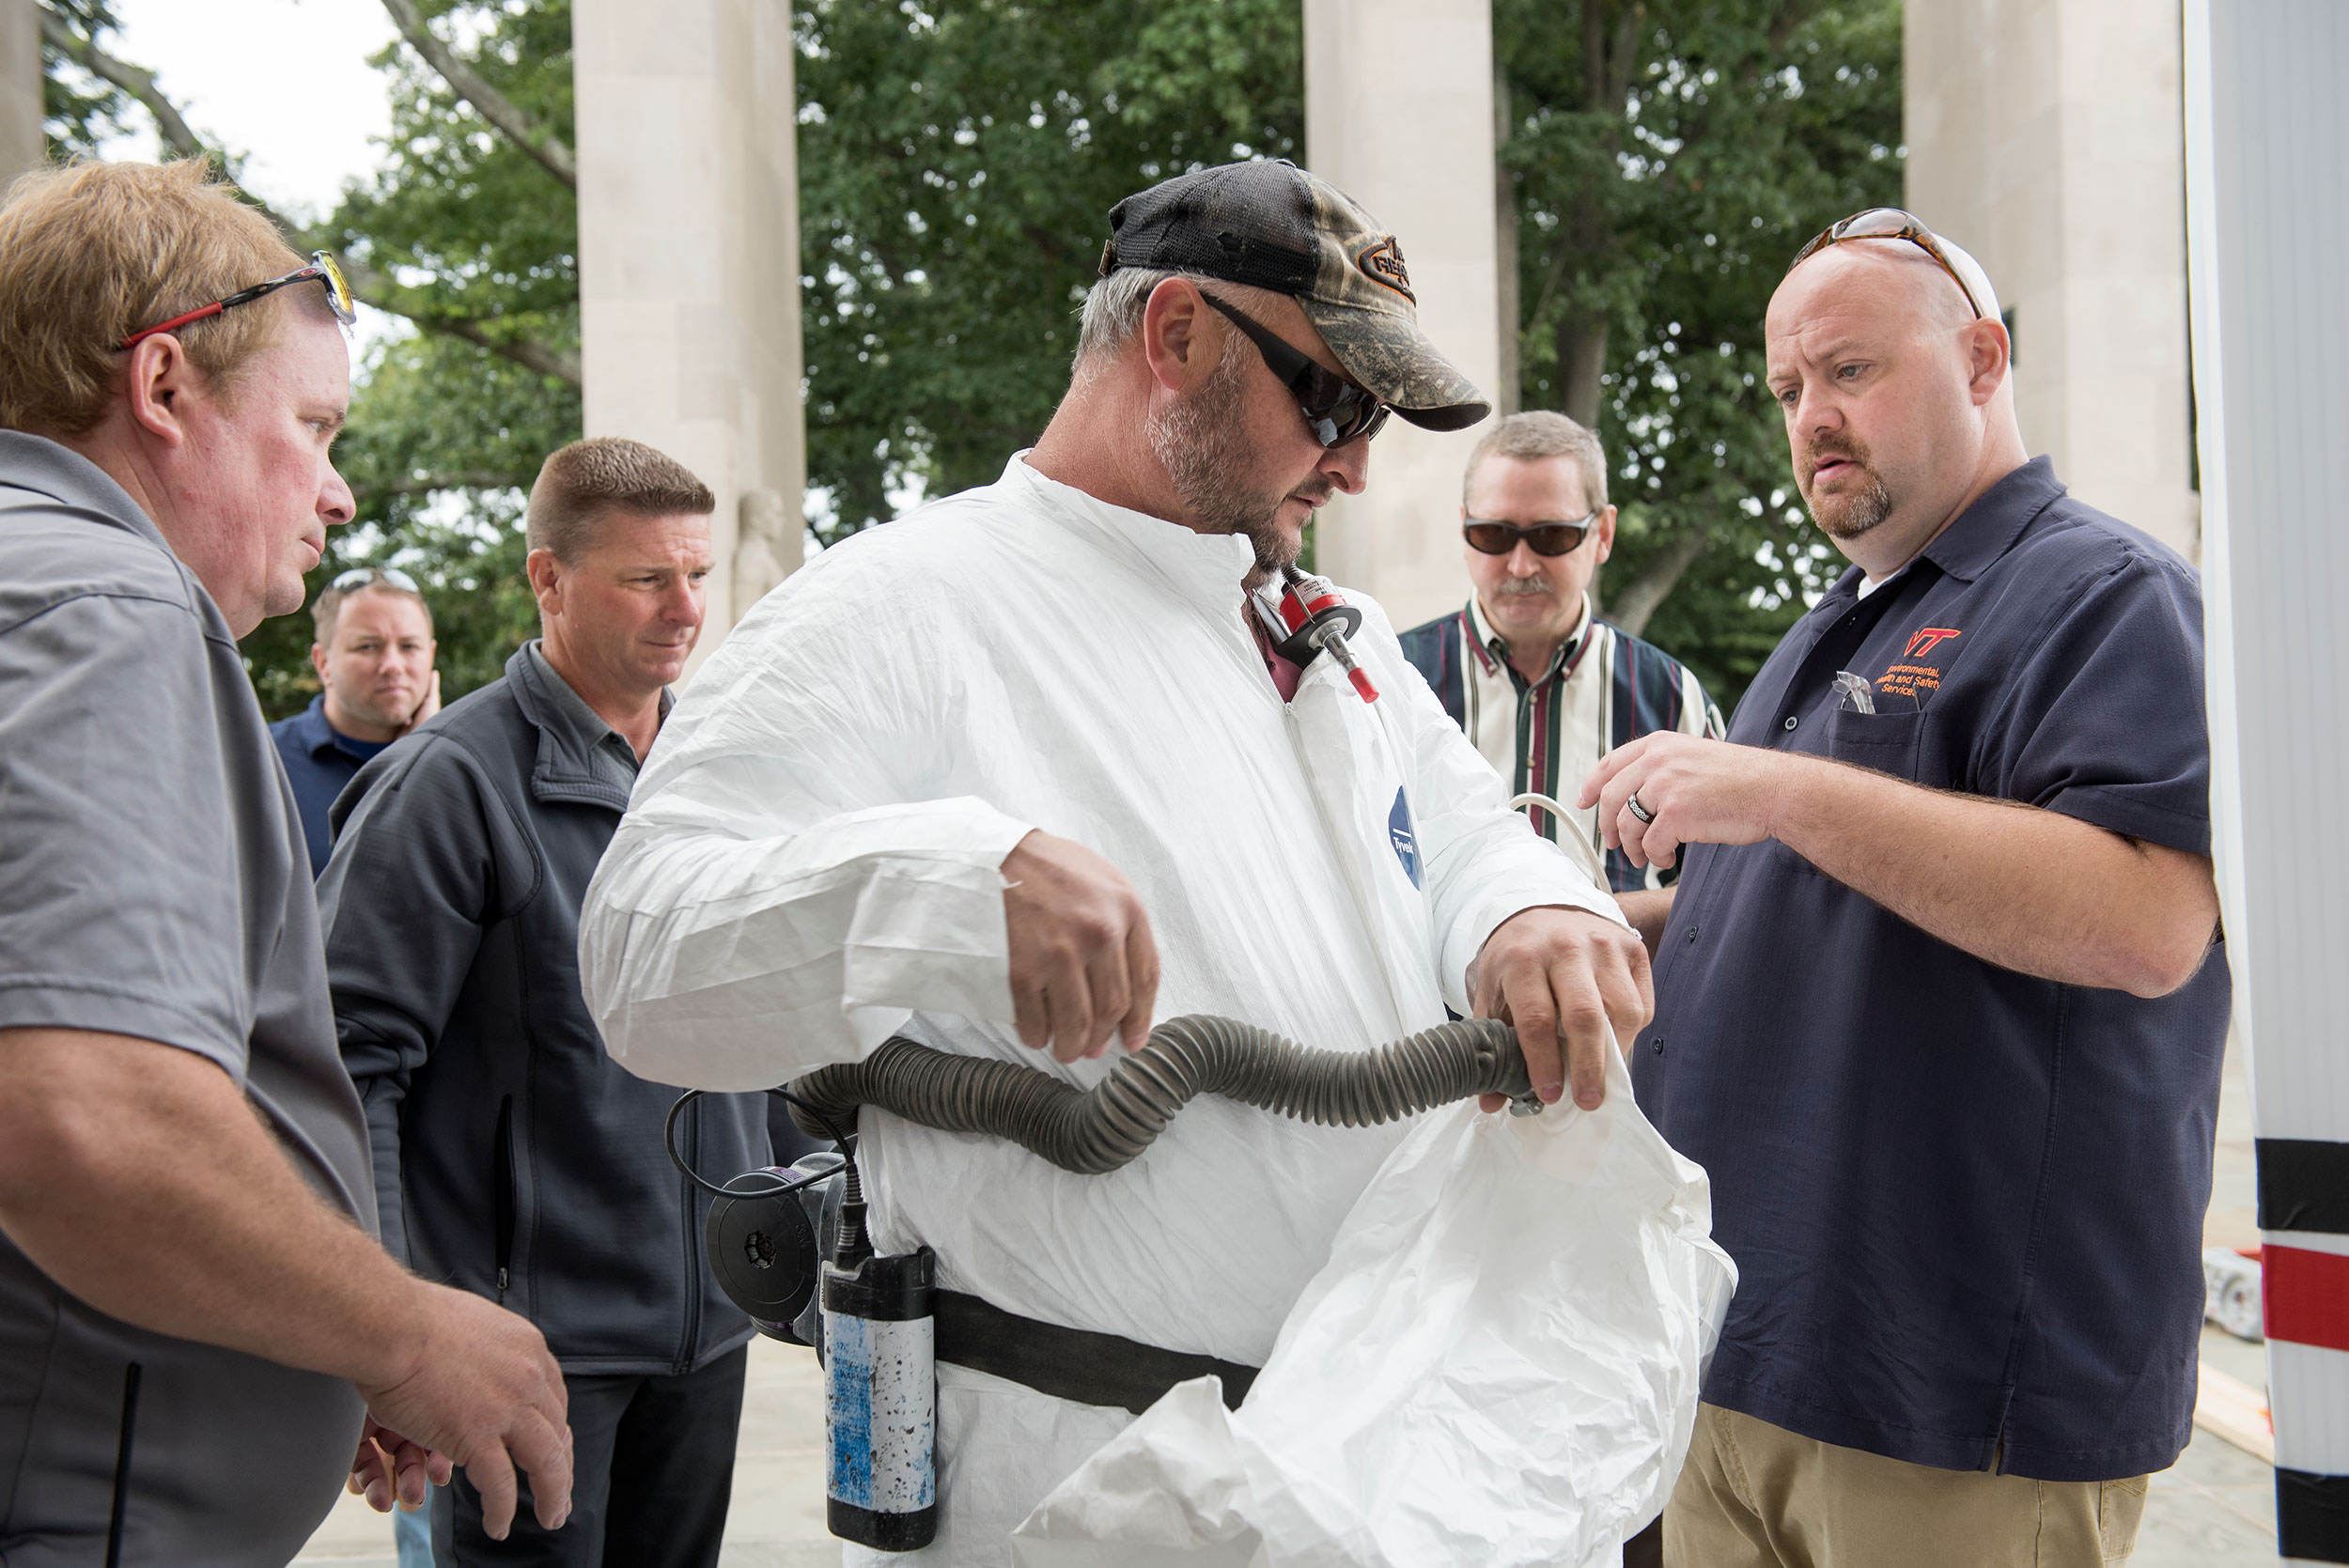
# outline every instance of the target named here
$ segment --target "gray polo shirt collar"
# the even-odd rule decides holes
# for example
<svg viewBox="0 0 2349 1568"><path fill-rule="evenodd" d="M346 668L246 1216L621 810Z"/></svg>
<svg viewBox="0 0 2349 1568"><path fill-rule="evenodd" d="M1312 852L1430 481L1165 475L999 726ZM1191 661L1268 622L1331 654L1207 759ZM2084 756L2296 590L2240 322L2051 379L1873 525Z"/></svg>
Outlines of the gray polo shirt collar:
<svg viewBox="0 0 2349 1568"><path fill-rule="evenodd" d="M59 504L86 511L92 518L129 532L169 552L169 546L157 526L117 480L82 455L50 439L13 430L0 430L0 483L49 497Z"/></svg>
<svg viewBox="0 0 2349 1568"><path fill-rule="evenodd" d="M533 773L533 791L542 798L617 799L610 802L624 810L641 766L630 743L611 726L568 684L544 657L540 640L533 639L514 655L507 671L522 692L524 712L542 732L541 754ZM659 699L661 718L665 721L675 699L665 689Z"/></svg>

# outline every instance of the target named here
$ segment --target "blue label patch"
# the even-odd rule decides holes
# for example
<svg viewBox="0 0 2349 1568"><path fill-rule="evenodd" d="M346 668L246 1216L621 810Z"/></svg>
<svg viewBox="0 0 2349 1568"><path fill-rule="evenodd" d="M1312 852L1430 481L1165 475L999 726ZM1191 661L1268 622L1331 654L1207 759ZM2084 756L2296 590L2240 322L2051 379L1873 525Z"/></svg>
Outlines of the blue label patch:
<svg viewBox="0 0 2349 1568"><path fill-rule="evenodd" d="M1404 871L1415 889L1421 886L1419 863L1404 789L1398 787L1388 823L1391 842Z"/></svg>

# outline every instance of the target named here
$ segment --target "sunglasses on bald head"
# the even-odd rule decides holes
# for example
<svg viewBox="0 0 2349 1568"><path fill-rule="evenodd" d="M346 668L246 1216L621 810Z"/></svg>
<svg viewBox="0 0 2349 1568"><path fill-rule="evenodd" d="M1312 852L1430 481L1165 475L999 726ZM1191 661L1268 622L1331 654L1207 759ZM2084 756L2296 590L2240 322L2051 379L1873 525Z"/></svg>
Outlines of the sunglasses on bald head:
<svg viewBox="0 0 2349 1568"><path fill-rule="evenodd" d="M394 567L361 567L349 569L336 576L330 584L332 591L348 593L381 583L409 594L421 595L421 590L415 579L405 571Z"/></svg>
<svg viewBox="0 0 2349 1568"><path fill-rule="evenodd" d="M1839 221L1810 241L1796 256L1789 271L1821 250L1839 243L1859 240L1887 240L1907 241L1925 251L1960 287L1976 319L1981 319L1984 313L1973 291L1930 229L1906 210L1891 208L1872 209Z"/></svg>
<svg viewBox="0 0 2349 1568"><path fill-rule="evenodd" d="M1268 366L1295 397L1311 432L1325 449L1377 435L1391 410L1371 393L1342 379L1235 307L1202 290L1202 298L1234 323L1254 344Z"/></svg>
<svg viewBox="0 0 2349 1568"><path fill-rule="evenodd" d="M172 331L224 313L228 309L257 300L282 287L315 280L325 285L328 302L337 321L346 328L356 324L355 305L346 279L332 256L323 250L313 252L310 264L283 276L246 287L201 307L131 334L117 348L126 350L147 337Z"/></svg>
<svg viewBox="0 0 2349 1568"><path fill-rule="evenodd" d="M1560 557L1579 548L1592 530L1598 513L1595 510L1577 521L1547 521L1522 527L1501 520L1470 518L1464 520L1463 536L1470 547L1483 553L1497 556L1511 553L1521 539L1537 554L1546 557Z"/></svg>

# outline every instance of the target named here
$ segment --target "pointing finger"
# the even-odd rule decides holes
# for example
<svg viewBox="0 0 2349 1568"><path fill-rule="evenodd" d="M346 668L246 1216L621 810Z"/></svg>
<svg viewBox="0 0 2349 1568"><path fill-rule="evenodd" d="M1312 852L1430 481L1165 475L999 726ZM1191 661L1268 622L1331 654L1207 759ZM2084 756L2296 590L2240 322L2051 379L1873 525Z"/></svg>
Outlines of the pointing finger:
<svg viewBox="0 0 2349 1568"><path fill-rule="evenodd" d="M1646 737L1642 737L1604 755L1586 778L1578 792L1576 803L1579 809L1586 809L1597 803L1606 786L1644 750Z"/></svg>

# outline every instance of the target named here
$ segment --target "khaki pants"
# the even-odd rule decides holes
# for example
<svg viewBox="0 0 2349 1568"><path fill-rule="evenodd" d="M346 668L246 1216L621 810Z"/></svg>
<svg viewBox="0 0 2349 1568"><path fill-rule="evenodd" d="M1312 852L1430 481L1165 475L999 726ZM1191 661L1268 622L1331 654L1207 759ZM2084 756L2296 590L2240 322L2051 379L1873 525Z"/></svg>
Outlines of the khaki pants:
<svg viewBox="0 0 2349 1568"><path fill-rule="evenodd" d="M1701 1404L1695 1438L1664 1515L1664 1560L1669 1568L2089 1568L2130 1558L2144 1505L2148 1478L2083 1483L2041 1482L2015 1476L1933 1468L1805 1438L1748 1416Z"/></svg>

